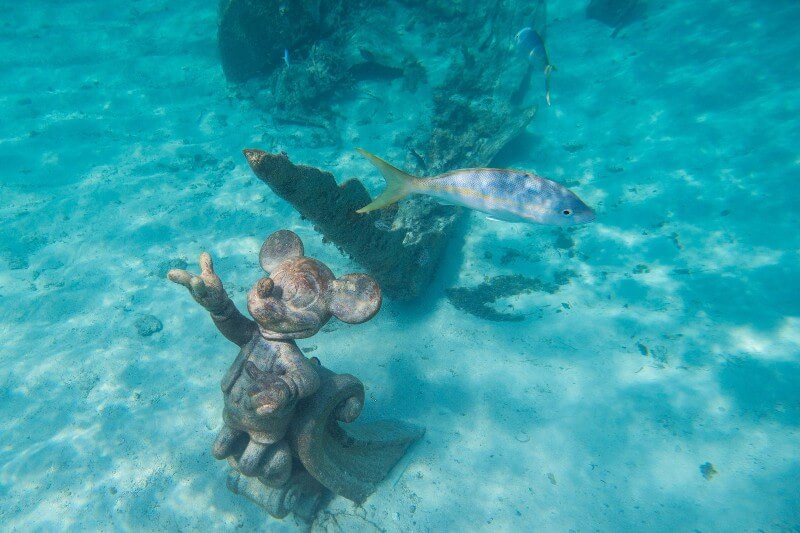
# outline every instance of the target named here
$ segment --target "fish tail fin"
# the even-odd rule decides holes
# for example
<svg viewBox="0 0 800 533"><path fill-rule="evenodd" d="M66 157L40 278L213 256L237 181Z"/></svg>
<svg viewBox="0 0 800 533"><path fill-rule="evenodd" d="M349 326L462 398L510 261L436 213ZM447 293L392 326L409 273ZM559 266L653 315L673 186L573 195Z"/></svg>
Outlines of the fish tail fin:
<svg viewBox="0 0 800 533"><path fill-rule="evenodd" d="M554 66L548 64L545 70L545 84L546 102L549 107L551 105L550 92L550 74L555 70Z"/></svg>
<svg viewBox="0 0 800 533"><path fill-rule="evenodd" d="M383 192L370 203L356 212L361 214L370 212L388 206L397 202L409 194L414 191L414 184L417 178L400 170L374 155L358 147L357 151L364 156L380 171L386 182L386 187Z"/></svg>

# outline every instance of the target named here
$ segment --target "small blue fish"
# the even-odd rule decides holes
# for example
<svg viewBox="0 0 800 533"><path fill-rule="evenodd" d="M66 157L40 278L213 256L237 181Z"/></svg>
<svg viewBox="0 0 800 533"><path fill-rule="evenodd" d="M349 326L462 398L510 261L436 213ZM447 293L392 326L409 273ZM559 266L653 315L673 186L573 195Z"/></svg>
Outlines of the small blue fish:
<svg viewBox="0 0 800 533"><path fill-rule="evenodd" d="M290 66L289 55L289 53L288 48L285 48L283 56L283 59L287 67Z"/></svg>
<svg viewBox="0 0 800 533"><path fill-rule="evenodd" d="M546 94L546 100L548 105L550 105L549 75L555 69L550 63L542 36L530 27L525 27L516 34L515 39L515 46L520 53L525 56L528 62L535 68L545 74Z"/></svg>
<svg viewBox="0 0 800 533"><path fill-rule="evenodd" d="M549 65L549 62L543 39L536 31L529 27L525 27L516 34L515 39L515 44L520 53L526 56L529 62L534 66L542 70Z"/></svg>
<svg viewBox="0 0 800 533"><path fill-rule="evenodd" d="M566 188L552 181L529 172L505 169L483 168L456 170L428 178L417 178L406 173L362 149L358 149L380 172L386 181L386 188L374 201L355 212L366 213L391 205L410 194L424 194L451 204L463 206L484 212L497 219L514 222L526 222L550 225L567 226L591 222L595 219L595 212L572 192Z"/></svg>

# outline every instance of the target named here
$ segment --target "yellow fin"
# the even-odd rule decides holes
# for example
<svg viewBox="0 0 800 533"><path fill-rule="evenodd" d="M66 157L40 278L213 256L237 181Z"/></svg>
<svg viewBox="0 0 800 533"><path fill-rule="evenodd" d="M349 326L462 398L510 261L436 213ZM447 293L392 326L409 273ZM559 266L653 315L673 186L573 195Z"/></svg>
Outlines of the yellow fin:
<svg viewBox="0 0 800 533"><path fill-rule="evenodd" d="M545 80L546 102L549 107L551 105L550 92L550 74L557 69L553 66L549 64L545 68L544 72L545 74Z"/></svg>
<svg viewBox="0 0 800 533"><path fill-rule="evenodd" d="M386 181L386 187L383 192L370 203L356 212L361 214L370 212L387 206L397 202L413 191L415 182L417 178L398 169L385 161L362 149L358 148L357 151L368 159L372 164L376 166Z"/></svg>

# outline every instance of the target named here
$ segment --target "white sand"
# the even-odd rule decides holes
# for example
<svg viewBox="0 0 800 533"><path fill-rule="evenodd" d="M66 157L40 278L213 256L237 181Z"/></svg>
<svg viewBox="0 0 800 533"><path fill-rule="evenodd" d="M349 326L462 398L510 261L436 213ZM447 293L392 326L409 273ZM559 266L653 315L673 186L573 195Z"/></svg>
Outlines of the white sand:
<svg viewBox="0 0 800 533"><path fill-rule="evenodd" d="M564 0L550 3L553 107L541 109L526 138L501 163L531 169L570 186L599 211L598 223L571 231L491 222L475 214L462 249L456 246L427 297L412 305L391 302L367 325L338 327L301 342L329 368L358 375L368 389L364 418L395 417L427 426L427 434L362 508L337 498L320 517L320 528L401 531L477 530L789 530L800 527L800 434L800 342L798 201L798 6L786 0L764 14L755 2L655 3L650 18L609 39L610 29L584 17L581 6ZM260 274L255 257L263 237L282 227L303 237L308 254L327 262L337 274L359 270L252 175L239 151L246 146L287 151L295 162L325 166L341 179L359 175L375 191L381 180L351 149L356 143L392 158L403 148L379 113L368 126L347 126L341 147L313 148L308 131L274 126L263 113L229 96L215 51L216 3L144 0L131 2L16 2L4 7L0 33L0 367L0 525L13 531L296 529L291 519L278 522L224 487L226 464L213 460L209 446L222 421L219 380L236 353L186 291L164 280L165 261L184 258L195 271L198 253L208 249L229 292L242 310L244 293ZM555 273L569 269L574 277L555 294L531 293L502 301L528 317L524 322L488 322L455 309L444 296L445 287L479 284L485 276L518 273L551 282ZM164 330L145 338L133 323L143 314L158 317ZM528 255L502 266L507 247ZM706 480L699 466L710 461L718 474ZM569 249L555 247L566 235L575 242Z"/></svg>

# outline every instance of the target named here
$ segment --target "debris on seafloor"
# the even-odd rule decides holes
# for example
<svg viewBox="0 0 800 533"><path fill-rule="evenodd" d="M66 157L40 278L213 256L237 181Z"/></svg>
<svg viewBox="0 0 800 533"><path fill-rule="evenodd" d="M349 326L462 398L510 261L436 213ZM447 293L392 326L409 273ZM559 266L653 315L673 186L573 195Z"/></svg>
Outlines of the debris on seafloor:
<svg viewBox="0 0 800 533"><path fill-rule="evenodd" d="M313 167L293 164L286 154L273 154L258 150L247 149L244 153L254 173L279 196L292 204L303 217L311 221L325 239L332 242L344 253L363 266L377 281L386 295L397 300L408 300L417 296L431 280L449 237L455 230L461 212L450 206L443 206L429 200L405 202L394 211L381 210L366 214L356 214L356 210L371 201L370 195L359 181L354 179L338 185L332 174Z"/></svg>
<svg viewBox="0 0 800 533"><path fill-rule="evenodd" d="M586 10L586 17L597 20L613 28L611 37L615 37L623 28L637 21L645 18L647 10L647 4L646 0L591 0Z"/></svg>
<svg viewBox="0 0 800 533"><path fill-rule="evenodd" d="M446 289L446 295L449 300L457 309L462 310L483 319L493 321L523 321L526 315L500 312L492 306L498 299L537 291L555 293L560 287L556 284L547 284L538 279L530 278L520 275L501 275L492 278L474 287L457 287Z"/></svg>

